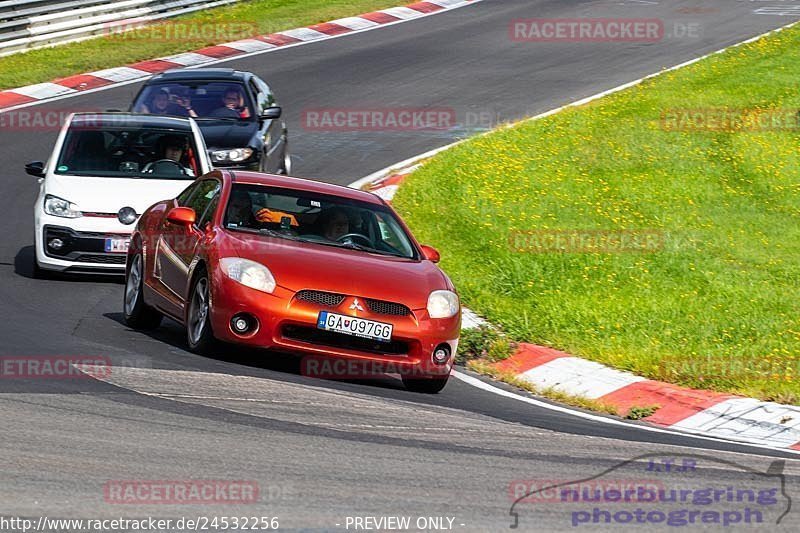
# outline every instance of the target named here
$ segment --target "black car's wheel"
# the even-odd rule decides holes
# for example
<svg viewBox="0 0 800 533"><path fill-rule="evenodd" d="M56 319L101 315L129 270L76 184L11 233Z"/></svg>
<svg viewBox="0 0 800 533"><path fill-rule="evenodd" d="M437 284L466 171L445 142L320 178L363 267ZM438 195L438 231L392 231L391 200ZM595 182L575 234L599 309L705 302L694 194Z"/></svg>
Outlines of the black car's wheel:
<svg viewBox="0 0 800 533"><path fill-rule="evenodd" d="M435 394L441 391L447 384L449 376L444 377L428 378L410 378L402 377L403 383L407 390L413 392L429 394Z"/></svg>
<svg viewBox="0 0 800 533"><path fill-rule="evenodd" d="M210 284L207 272L203 269L196 274L192 286L189 298L189 305L186 323L188 344L191 351L201 354L206 353L213 345L215 341L210 321Z"/></svg>
<svg viewBox="0 0 800 533"><path fill-rule="evenodd" d="M143 259L141 253L137 253L132 260L131 265L126 277L124 296L124 303L123 307L125 323L129 326L136 329L143 330L155 329L160 325L163 317L162 314L149 306L144 302L143 291L144 269Z"/></svg>
<svg viewBox="0 0 800 533"><path fill-rule="evenodd" d="M291 161L291 157L288 148L288 140L284 144L282 160L278 173L282 175L286 175L288 176L291 172L291 168L292 164Z"/></svg>

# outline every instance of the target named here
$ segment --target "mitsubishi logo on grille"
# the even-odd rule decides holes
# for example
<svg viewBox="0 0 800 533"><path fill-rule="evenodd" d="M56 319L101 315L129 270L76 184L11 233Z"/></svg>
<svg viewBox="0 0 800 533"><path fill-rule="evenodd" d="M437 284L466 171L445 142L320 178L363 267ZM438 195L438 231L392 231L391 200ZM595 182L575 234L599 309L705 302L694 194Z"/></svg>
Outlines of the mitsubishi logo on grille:
<svg viewBox="0 0 800 533"><path fill-rule="evenodd" d="M360 301L356 298L355 298L349 308L351 310L365 311L364 310L364 309L359 302Z"/></svg>

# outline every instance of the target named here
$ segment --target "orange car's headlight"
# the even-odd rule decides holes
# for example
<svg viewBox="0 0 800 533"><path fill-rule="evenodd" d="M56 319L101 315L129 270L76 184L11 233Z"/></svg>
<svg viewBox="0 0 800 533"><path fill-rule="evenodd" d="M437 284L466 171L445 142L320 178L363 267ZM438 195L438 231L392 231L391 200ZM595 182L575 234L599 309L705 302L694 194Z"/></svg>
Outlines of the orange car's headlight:
<svg viewBox="0 0 800 533"><path fill-rule="evenodd" d="M242 258L236 257L229 257L220 259L220 265L224 273L231 279L245 286L267 293L271 293L275 290L276 282L270 270L265 266L257 262Z"/></svg>
<svg viewBox="0 0 800 533"><path fill-rule="evenodd" d="M460 308L458 295L453 292L448 290L437 290L432 292L429 296L427 307L430 318L449 318L457 314Z"/></svg>

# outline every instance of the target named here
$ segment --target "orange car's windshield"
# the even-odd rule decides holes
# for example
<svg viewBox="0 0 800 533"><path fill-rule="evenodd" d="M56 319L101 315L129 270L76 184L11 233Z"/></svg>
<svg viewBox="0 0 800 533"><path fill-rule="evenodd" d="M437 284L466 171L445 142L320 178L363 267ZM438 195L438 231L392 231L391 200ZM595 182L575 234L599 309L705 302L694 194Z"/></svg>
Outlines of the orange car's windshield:
<svg viewBox="0 0 800 533"><path fill-rule="evenodd" d="M338 197L282 188L274 188L258 185L234 184L226 208L224 223L226 228L236 230L256 231L278 237L307 242L351 248L369 252L415 259L417 255L409 237L392 212L382 206Z"/></svg>

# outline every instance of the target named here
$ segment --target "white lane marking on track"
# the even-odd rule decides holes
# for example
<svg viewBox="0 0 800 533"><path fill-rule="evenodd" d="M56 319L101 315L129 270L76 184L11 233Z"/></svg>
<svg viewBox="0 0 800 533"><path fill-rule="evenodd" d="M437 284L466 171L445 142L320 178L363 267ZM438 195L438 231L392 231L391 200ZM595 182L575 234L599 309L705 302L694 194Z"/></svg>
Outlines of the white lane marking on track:
<svg viewBox="0 0 800 533"><path fill-rule="evenodd" d="M308 28L298 28L277 33L304 41L312 41L326 38L330 35Z"/></svg>
<svg viewBox="0 0 800 533"><path fill-rule="evenodd" d="M671 426L675 429L690 429L727 437L731 435L737 435L756 440L768 440L787 447L800 442L800 408L748 398L731 398L707 408Z"/></svg>
<svg viewBox="0 0 800 533"><path fill-rule="evenodd" d="M553 411L601 423L654 433L666 434L712 442L723 442L738 445L744 445L757 448L783 452L795 455L800 455L800 451L793 450L788 448L775 447L756 442L745 441L732 438L711 437L692 430L674 431L664 428L629 423L619 420L575 410L565 407L548 403L504 390L461 372L453 371L451 376L477 388L494 394ZM691 446L679 445L682 447L691 448Z"/></svg>
<svg viewBox="0 0 800 533"><path fill-rule="evenodd" d="M331 23L339 25L348 28L352 30L361 30L381 25L379 23L360 17L348 17L330 21Z"/></svg>
<svg viewBox="0 0 800 533"><path fill-rule="evenodd" d="M753 13L759 15L786 16L796 16L800 15L800 6L769 6L767 7L759 8L754 10Z"/></svg>
<svg viewBox="0 0 800 533"><path fill-rule="evenodd" d="M325 40L342 38L377 29L404 23L412 19L403 19L395 21L384 23L377 26L335 35L326 35L325 39L309 41L302 41L268 49L250 52L232 57L215 59L203 65L207 66L245 59L266 53L276 52ZM20 109L60 100L108 90L143 81L146 78L128 80L83 91L76 91L72 93L50 98L15 105L0 109L0 114ZM443 10L439 10L428 13L420 13L420 17L414 17L415 19L433 16L449 12L453 10L472 5L477 5L485 0L469 0L471 1ZM127 67L117 67L109 70L122 69ZM147 78L155 75L147 73ZM196 66L188 66L189 70ZM219 45L225 46L226 42ZM15 91L13 88L7 91Z"/></svg>
<svg viewBox="0 0 800 533"><path fill-rule="evenodd" d="M33 98L40 99L49 98L66 94L72 94L78 92L74 89L48 82L37 84L23 87L11 90L12 92Z"/></svg>
<svg viewBox="0 0 800 533"><path fill-rule="evenodd" d="M157 59L178 64L184 66L197 65L207 63L213 59L213 57L191 52L185 53L159 58Z"/></svg>
<svg viewBox="0 0 800 533"><path fill-rule="evenodd" d="M380 10L380 12L399 18L403 20L409 20L420 17L424 13L405 7L394 7L391 8Z"/></svg>
<svg viewBox="0 0 800 533"><path fill-rule="evenodd" d="M468 3L466 0L425 0L429 3L433 4L438 5L445 8L450 8Z"/></svg>
<svg viewBox="0 0 800 533"><path fill-rule="evenodd" d="M141 70L129 67L117 67L113 68L96 71L87 74L102 79L110 80L114 82L122 82L151 76L151 73Z"/></svg>
<svg viewBox="0 0 800 533"><path fill-rule="evenodd" d="M522 373L518 377L533 384L541 389L551 389L573 395L593 399L599 398L633 383L645 381L645 378L617 370L599 363L575 357L560 357L547 362Z"/></svg>
<svg viewBox="0 0 800 533"><path fill-rule="evenodd" d="M245 52L253 52L266 50L277 47L275 45L254 39L245 39L243 40L226 43L220 46L223 46Z"/></svg>
<svg viewBox="0 0 800 533"><path fill-rule="evenodd" d="M399 185L387 185L389 186L382 187L373 191L372 192L383 199L390 202L399 188Z"/></svg>

